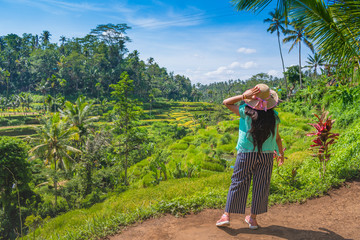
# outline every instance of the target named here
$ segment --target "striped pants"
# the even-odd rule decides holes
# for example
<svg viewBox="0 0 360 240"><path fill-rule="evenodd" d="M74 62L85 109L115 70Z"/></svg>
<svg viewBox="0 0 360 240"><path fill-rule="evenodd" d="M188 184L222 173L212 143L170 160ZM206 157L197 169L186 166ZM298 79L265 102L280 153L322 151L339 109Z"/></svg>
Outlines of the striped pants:
<svg viewBox="0 0 360 240"><path fill-rule="evenodd" d="M273 153L265 153L250 152L246 153L239 153L237 156L233 174L231 178L232 182L228 193L226 206L225 208L225 212L234 213L238 213L245 214L246 203L252 177L253 175L253 181L251 213L254 214L259 214L267 212L269 191L270 187L270 182L273 165Z"/></svg>

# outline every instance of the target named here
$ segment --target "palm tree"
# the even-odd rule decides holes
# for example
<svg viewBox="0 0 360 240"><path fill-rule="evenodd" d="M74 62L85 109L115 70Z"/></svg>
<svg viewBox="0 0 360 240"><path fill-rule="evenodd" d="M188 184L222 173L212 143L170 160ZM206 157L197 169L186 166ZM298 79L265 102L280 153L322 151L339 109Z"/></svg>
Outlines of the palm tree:
<svg viewBox="0 0 360 240"><path fill-rule="evenodd" d="M299 47L299 73L300 89L302 89L302 79L301 68L302 70L301 63L301 43L304 42L306 46L308 46L314 52L314 48L312 44L309 40L308 37L304 31L304 27L300 24L301 20L300 19L300 23L293 23L294 30L289 29L285 30L285 34L290 36L283 39L283 43L293 42L289 50L289 53L293 48L294 46L298 45Z"/></svg>
<svg viewBox="0 0 360 240"><path fill-rule="evenodd" d="M30 105L33 101L32 95L29 93L25 93L25 97L24 101L25 99L25 105L28 112L30 109Z"/></svg>
<svg viewBox="0 0 360 240"><path fill-rule="evenodd" d="M92 107L92 103L87 102L84 96L79 96L74 105L70 102L68 100L65 104L65 108L61 111L62 115L62 116L67 117L67 119L71 126L75 127L78 130L80 143L81 145L83 144L85 140L84 138L87 132L90 123L98 119L98 117L90 117Z"/></svg>
<svg viewBox="0 0 360 240"><path fill-rule="evenodd" d="M0 108L3 113L7 105L8 99L5 97L0 97Z"/></svg>
<svg viewBox="0 0 360 240"><path fill-rule="evenodd" d="M15 113L15 110L18 106L19 108L20 102L20 100L18 95L11 95L10 98L9 105L13 110Z"/></svg>
<svg viewBox="0 0 360 240"><path fill-rule="evenodd" d="M244 10L246 11L250 11L255 13L260 12L269 5L272 1L273 0L231 0L236 10L240 11ZM298 0L292 0L294 1L288 0L277 0L277 8L282 16L283 14L285 18L285 21L287 21L288 14L289 12L289 8L293 2Z"/></svg>
<svg viewBox="0 0 360 240"><path fill-rule="evenodd" d="M294 18L301 16L302 20L305 25L305 30L311 38L317 48L317 51L329 62L334 64L337 63L355 63L359 69L360 65L360 45L359 41L360 35L360 30L357 23L359 22L360 16L360 1L353 0L339 1L333 1L326 3L323 1L318 0L314 1L309 1L306 5L298 3L294 4L294 9L291 14Z"/></svg>
<svg viewBox="0 0 360 240"><path fill-rule="evenodd" d="M44 124L37 128L37 136L31 140L36 144L29 152L33 159L37 157L41 158L45 158L44 160L45 165L50 165L50 167L54 169L54 177L53 177L55 193L55 210L57 205L57 172L58 168L62 168L67 172L70 168L70 161L68 161L73 159L69 154L69 152L80 153L81 151L69 145L69 140L73 137L74 133L73 129L68 127L67 123L61 118L59 113L55 113L54 115L50 115L46 117Z"/></svg>
<svg viewBox="0 0 360 240"><path fill-rule="evenodd" d="M284 17L277 8L275 11L269 13L271 17L264 20L264 22L269 23L271 24L267 30L267 32L273 33L276 31L278 39L278 42L279 48L282 64L284 78L285 82L286 90L286 94L288 97L288 86L286 77L285 72L285 67L282 53L280 41L280 30L283 34L285 32L285 28L283 26L285 23Z"/></svg>
<svg viewBox="0 0 360 240"><path fill-rule="evenodd" d="M322 56L322 55L318 53L314 53L314 56L308 55L308 61L306 61L310 70L314 69L314 77L318 76L317 75L317 67L319 67L324 66L325 62L325 60Z"/></svg>
<svg viewBox="0 0 360 240"><path fill-rule="evenodd" d="M61 42L61 46L63 46L67 40L65 36L60 36L59 42L60 41Z"/></svg>
<svg viewBox="0 0 360 240"><path fill-rule="evenodd" d="M25 94L26 93L22 92L18 95L19 103L20 107L23 112L24 116L25 114Z"/></svg>
<svg viewBox="0 0 360 240"><path fill-rule="evenodd" d="M316 0L278 0L277 2L281 13L284 13L285 18L288 16L293 19L302 19L307 35L310 36L312 41L316 47L318 52L328 61L334 63L356 63L360 69L360 43L358 40L360 37L360 29L357 24L360 17L360 1L356 0L346 0L340 1L334 0L330 1ZM232 0L234 7L238 10L245 10L255 12L260 12L273 0ZM288 11L291 7L291 13Z"/></svg>
<svg viewBox="0 0 360 240"><path fill-rule="evenodd" d="M49 43L51 34L50 33L49 31L45 30L44 30L40 37L44 46L45 46Z"/></svg>

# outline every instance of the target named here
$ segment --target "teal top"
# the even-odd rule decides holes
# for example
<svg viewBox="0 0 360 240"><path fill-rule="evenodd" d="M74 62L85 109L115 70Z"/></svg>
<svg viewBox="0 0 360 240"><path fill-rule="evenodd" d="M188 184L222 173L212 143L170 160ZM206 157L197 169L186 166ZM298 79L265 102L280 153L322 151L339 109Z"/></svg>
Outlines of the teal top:
<svg viewBox="0 0 360 240"><path fill-rule="evenodd" d="M254 148L252 136L247 132L251 129L251 124L252 120L249 116L245 114L245 104L242 105L240 105L239 110L240 116L239 131L239 135L237 144L236 148L238 152L257 152L258 148L256 147L254 151ZM271 136L263 143L262 148L262 152L273 152L274 150L278 151L278 147L276 143L276 140L277 126L280 122L280 120L278 116L278 112L274 110L274 111L276 115L275 136L271 134Z"/></svg>

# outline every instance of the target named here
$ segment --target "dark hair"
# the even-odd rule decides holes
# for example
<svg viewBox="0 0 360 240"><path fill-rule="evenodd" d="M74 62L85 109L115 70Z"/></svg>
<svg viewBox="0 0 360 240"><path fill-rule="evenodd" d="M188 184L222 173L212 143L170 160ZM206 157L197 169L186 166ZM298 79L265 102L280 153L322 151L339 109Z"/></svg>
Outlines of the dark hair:
<svg viewBox="0 0 360 240"><path fill-rule="evenodd" d="M261 152L263 143L272 135L275 136L276 115L273 109L270 109L266 111L253 109L247 106L245 106L245 114L249 116L252 119L251 128L248 132L252 137L253 141L254 149L254 151L257 146L259 154Z"/></svg>

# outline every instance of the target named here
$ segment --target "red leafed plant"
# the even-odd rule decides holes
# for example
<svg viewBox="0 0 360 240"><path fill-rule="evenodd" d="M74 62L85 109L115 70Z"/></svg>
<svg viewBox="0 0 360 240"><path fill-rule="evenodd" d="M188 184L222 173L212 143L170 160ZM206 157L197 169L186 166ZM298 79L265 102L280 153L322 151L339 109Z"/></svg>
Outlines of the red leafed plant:
<svg viewBox="0 0 360 240"><path fill-rule="evenodd" d="M330 155L331 157L329 146L335 143L335 140L338 139L339 134L335 133L331 133L332 126L335 121L328 117L328 111L324 111L320 117L316 114L313 115L318 119L317 123L308 123L316 129L316 132L308 133L307 136L313 136L317 137L312 141L316 144L311 145L311 149L316 153L311 156L319 159L321 165L319 170L320 178L325 177L326 168L326 164L330 159Z"/></svg>

